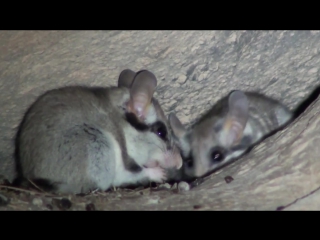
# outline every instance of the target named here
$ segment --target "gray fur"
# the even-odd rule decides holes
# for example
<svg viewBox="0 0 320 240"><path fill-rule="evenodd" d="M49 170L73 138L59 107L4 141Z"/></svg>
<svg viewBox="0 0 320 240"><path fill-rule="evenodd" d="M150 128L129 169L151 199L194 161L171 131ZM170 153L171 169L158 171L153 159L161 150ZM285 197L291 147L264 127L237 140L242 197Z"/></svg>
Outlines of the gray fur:
<svg viewBox="0 0 320 240"><path fill-rule="evenodd" d="M183 168L180 169L179 173L176 171L172 171L169 178L174 178L177 176L201 177L214 170L243 155L250 148L267 136L288 123L292 119L293 115L289 109L278 101L258 93L250 92L233 91L227 96L221 99L192 126L186 130L179 121L174 114L170 114L169 119L170 124L181 150L184 161ZM221 161L213 161L211 155L215 149L224 156ZM221 156L221 154L212 154L215 156Z"/></svg>
<svg viewBox="0 0 320 240"><path fill-rule="evenodd" d="M43 179L48 180L56 192L73 193L84 193L97 188L105 190L113 186L120 186L128 184L135 184L141 181L151 181L160 182L166 178L164 168L181 167L182 163L181 157L171 138L170 131L166 141L162 139L153 132L149 131L139 131L129 124L125 117L130 99L130 85L128 80L121 80L118 87L96 88L80 86L74 86L51 90L39 97L26 113L17 136L18 162L20 166L20 173L22 177L32 180ZM159 120L168 126L165 116L157 113L161 110L160 104L152 102L145 115L145 123L153 123ZM155 163L153 167L144 167L151 163Z"/></svg>

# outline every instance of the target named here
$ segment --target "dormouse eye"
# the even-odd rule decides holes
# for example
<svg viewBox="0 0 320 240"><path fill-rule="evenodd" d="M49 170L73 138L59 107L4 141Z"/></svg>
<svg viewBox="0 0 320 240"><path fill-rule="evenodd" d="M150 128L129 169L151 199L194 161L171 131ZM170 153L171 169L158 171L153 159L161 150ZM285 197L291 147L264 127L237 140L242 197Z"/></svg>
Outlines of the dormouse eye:
<svg viewBox="0 0 320 240"><path fill-rule="evenodd" d="M211 151L210 155L210 159L212 163L219 163L223 161L225 157L222 149L218 148L213 148Z"/></svg>
<svg viewBox="0 0 320 240"><path fill-rule="evenodd" d="M153 127L151 128L154 133L158 135L161 139L166 140L167 136L167 130L166 126L162 123L161 122L157 122L151 126Z"/></svg>
<svg viewBox="0 0 320 240"><path fill-rule="evenodd" d="M192 158L187 158L189 159L186 159L185 163L188 168L192 168L193 166L193 162Z"/></svg>

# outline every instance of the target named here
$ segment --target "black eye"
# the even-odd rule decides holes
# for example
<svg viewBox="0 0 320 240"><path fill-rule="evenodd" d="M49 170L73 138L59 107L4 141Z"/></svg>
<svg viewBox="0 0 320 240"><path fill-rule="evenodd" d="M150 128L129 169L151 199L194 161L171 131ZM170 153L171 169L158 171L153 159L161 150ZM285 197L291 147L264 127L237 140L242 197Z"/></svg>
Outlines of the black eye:
<svg viewBox="0 0 320 240"><path fill-rule="evenodd" d="M160 122L155 123L152 127L152 131L160 137L161 139L166 140L167 136L167 130L166 126L162 123Z"/></svg>
<svg viewBox="0 0 320 240"><path fill-rule="evenodd" d="M223 149L215 148L213 149L212 150L210 154L210 158L212 163L218 163L223 161L224 159L224 154L222 150Z"/></svg>
<svg viewBox="0 0 320 240"><path fill-rule="evenodd" d="M188 168L192 168L193 166L193 162L192 158L188 158L185 162L185 163Z"/></svg>

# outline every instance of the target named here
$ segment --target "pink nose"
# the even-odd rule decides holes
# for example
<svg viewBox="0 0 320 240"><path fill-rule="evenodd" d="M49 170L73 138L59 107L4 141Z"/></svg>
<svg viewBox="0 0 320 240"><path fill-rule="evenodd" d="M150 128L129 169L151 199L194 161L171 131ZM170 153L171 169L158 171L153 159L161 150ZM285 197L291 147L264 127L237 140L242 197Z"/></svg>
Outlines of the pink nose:
<svg viewBox="0 0 320 240"><path fill-rule="evenodd" d="M182 167L183 161L181 156L180 153L170 153L172 154L168 153L166 157L165 166L162 167L166 168L170 168L175 167L176 169L180 169Z"/></svg>

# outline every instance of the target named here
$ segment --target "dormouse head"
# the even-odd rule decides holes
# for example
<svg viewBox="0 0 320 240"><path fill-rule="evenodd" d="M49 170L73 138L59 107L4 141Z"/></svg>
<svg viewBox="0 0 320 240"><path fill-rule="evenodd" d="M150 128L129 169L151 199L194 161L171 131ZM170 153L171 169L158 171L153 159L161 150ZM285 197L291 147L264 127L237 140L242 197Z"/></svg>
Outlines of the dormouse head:
<svg viewBox="0 0 320 240"><path fill-rule="evenodd" d="M169 131L167 118L164 113L158 101L153 97L157 84L157 80L154 74L147 70L143 70L136 72L129 69L125 69L121 73L118 80L118 87L125 87L129 89L130 97L126 105L127 117L127 121L135 128L139 131L145 132L147 131L152 132L153 136L152 135L148 142L153 142L162 153L158 153L159 151L154 152L155 158L164 158L164 167L176 167L178 170L182 165L182 159L178 148L173 140L171 131Z"/></svg>
<svg viewBox="0 0 320 240"><path fill-rule="evenodd" d="M174 114L169 114L169 122L181 152L184 161L183 166L185 173L192 177L201 177L225 164L229 160L235 157L236 149L240 145L248 118L249 104L246 95L240 91L233 91L228 96L217 103L212 109L190 128L186 129Z"/></svg>

